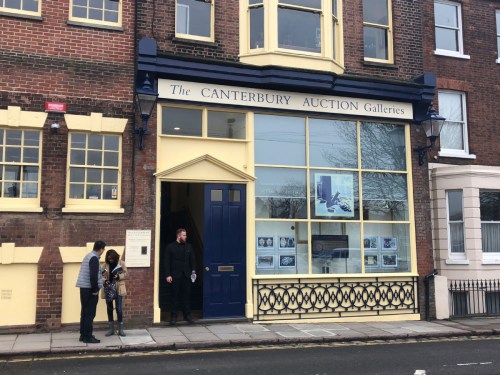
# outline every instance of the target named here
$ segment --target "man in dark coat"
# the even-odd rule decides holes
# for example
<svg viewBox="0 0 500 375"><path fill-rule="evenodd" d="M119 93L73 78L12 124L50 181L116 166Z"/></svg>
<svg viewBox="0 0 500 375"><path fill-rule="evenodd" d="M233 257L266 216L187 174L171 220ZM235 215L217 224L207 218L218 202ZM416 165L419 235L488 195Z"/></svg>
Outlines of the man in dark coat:
<svg viewBox="0 0 500 375"><path fill-rule="evenodd" d="M165 250L165 273L167 283L172 284L173 294L173 308L171 314L170 324L174 325L177 321L177 311L182 307L184 318L189 324L193 323L190 306L191 289L191 285L196 279L196 268L194 251L191 245L186 242L187 235L185 228L180 228L176 232L177 236L176 240L168 245Z"/></svg>

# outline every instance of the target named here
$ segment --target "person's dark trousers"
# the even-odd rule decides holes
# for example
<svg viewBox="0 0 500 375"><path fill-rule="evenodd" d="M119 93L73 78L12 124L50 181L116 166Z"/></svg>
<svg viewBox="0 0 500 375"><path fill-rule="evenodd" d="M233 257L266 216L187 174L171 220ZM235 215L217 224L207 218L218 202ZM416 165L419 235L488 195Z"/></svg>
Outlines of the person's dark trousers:
<svg viewBox="0 0 500 375"><path fill-rule="evenodd" d="M175 313L182 308L182 311L186 320L191 320L190 295L191 297L191 285L192 283L189 277L182 276L182 277L173 279L173 313Z"/></svg>
<svg viewBox="0 0 500 375"><path fill-rule="evenodd" d="M98 295L93 295L90 288L80 288L81 315L80 322L80 334L84 340L91 338L93 333L93 321L95 317L96 313L96 309L98 301Z"/></svg>
<svg viewBox="0 0 500 375"><path fill-rule="evenodd" d="M115 303L117 316L117 320L118 322L122 322L123 320L122 307L123 296L118 296L117 299L110 301L106 300L107 312L108 320L109 322L113 322L113 303Z"/></svg>

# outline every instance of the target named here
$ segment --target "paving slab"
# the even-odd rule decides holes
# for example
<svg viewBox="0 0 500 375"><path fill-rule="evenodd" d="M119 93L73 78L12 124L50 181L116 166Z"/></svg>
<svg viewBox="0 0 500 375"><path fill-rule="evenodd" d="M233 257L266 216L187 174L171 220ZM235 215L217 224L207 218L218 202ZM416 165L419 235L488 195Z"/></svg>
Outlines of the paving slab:
<svg viewBox="0 0 500 375"><path fill-rule="evenodd" d="M77 336L77 338L75 339L53 339L51 343L51 348L60 348L73 347L77 348L78 347L86 347L87 344L84 343L79 341Z"/></svg>
<svg viewBox="0 0 500 375"><path fill-rule="evenodd" d="M241 334L242 332L236 327L232 325L210 325L206 328L211 332L217 334Z"/></svg>
<svg viewBox="0 0 500 375"><path fill-rule="evenodd" d="M236 328L242 332L270 332L268 331L270 330L265 327L260 325L246 324L244 325L235 325Z"/></svg>
<svg viewBox="0 0 500 375"><path fill-rule="evenodd" d="M189 339L187 338L183 335L179 336L161 336L157 337L154 339L157 344L169 344L182 343L189 342Z"/></svg>
<svg viewBox="0 0 500 375"><path fill-rule="evenodd" d="M286 338L290 338L309 337L313 337L313 335L306 332L300 331L294 330L296 331L289 331L275 332L279 335Z"/></svg>
<svg viewBox="0 0 500 375"><path fill-rule="evenodd" d="M197 341L197 342L204 341L221 341L221 339L214 334L212 333L185 333L185 337L189 339L188 340L192 342Z"/></svg>
<svg viewBox="0 0 500 375"><path fill-rule="evenodd" d="M0 353L5 352L10 352L13 348L15 341L0 341Z"/></svg>
<svg viewBox="0 0 500 375"><path fill-rule="evenodd" d="M23 352L46 352L50 351L51 347L51 345L50 341L39 341L31 342L27 341L23 342L18 342L17 340L12 348L12 352L16 353Z"/></svg>
<svg viewBox="0 0 500 375"><path fill-rule="evenodd" d="M311 329L307 330L304 330L302 331L316 337L324 337L337 336L337 334L331 331L323 329Z"/></svg>
<svg viewBox="0 0 500 375"><path fill-rule="evenodd" d="M202 326L183 326L185 327L180 327L178 328L181 333L186 334L204 333L209 334L207 333L211 333L206 327Z"/></svg>
<svg viewBox="0 0 500 375"><path fill-rule="evenodd" d="M217 333L216 336L222 340L228 340L232 341L239 340L250 340L251 338L251 336L241 333Z"/></svg>
<svg viewBox="0 0 500 375"><path fill-rule="evenodd" d="M146 345L155 344L155 342L152 338L147 329L141 329L139 330L129 330L125 331L127 336L121 337L123 336L118 336L122 344L127 346L134 345Z"/></svg>
<svg viewBox="0 0 500 375"><path fill-rule="evenodd" d="M182 335L181 331L177 328L171 327L167 328L149 328L147 329L151 336L154 337L175 336Z"/></svg>
<svg viewBox="0 0 500 375"><path fill-rule="evenodd" d="M278 335L276 333L268 331L265 332L261 331L263 332L251 332L247 334L253 339L258 340L265 340L269 339L270 340L279 338L278 337Z"/></svg>
<svg viewBox="0 0 500 375"><path fill-rule="evenodd" d="M0 335L0 343L6 341L15 341L18 335L16 334L9 334L7 335Z"/></svg>
<svg viewBox="0 0 500 375"><path fill-rule="evenodd" d="M18 335L17 340L16 338L16 343L20 343L27 342L31 343L40 342L49 342L50 344L51 338L51 333L45 333L41 334L36 334Z"/></svg>

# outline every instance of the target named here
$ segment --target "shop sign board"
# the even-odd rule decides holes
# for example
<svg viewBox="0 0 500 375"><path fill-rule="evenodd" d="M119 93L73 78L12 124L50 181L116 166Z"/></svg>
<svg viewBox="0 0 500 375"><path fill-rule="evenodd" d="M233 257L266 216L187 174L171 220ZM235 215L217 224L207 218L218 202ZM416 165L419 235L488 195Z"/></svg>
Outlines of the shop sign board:
<svg viewBox="0 0 500 375"><path fill-rule="evenodd" d="M283 110L313 112L359 116L380 117L394 119L404 119L409 120L413 119L413 109L411 103L348 97L331 96L269 90L183 81L160 79L158 83L159 97L164 99L190 101L195 102L239 106L269 108Z"/></svg>

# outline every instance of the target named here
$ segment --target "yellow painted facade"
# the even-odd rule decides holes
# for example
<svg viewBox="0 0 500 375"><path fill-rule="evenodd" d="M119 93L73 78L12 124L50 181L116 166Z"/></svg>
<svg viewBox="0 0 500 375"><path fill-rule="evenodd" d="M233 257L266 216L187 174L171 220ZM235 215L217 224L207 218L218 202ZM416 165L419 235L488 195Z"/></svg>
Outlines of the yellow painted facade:
<svg viewBox="0 0 500 375"><path fill-rule="evenodd" d="M78 323L80 320L80 294L79 289L75 286L82 260L93 248L93 243L87 243L87 247L61 247L59 248L63 264L63 277L62 298L61 323L64 324ZM104 300L99 298L96 315L94 322L107 321L106 305ZM124 253L125 246L109 246L108 244L107 249L115 249L120 256ZM101 259L101 267L104 259L104 253Z"/></svg>
<svg viewBox="0 0 500 375"><path fill-rule="evenodd" d="M2 243L0 249L0 326L8 326L31 325L35 324L36 314L38 263L43 247L16 247L14 243Z"/></svg>

